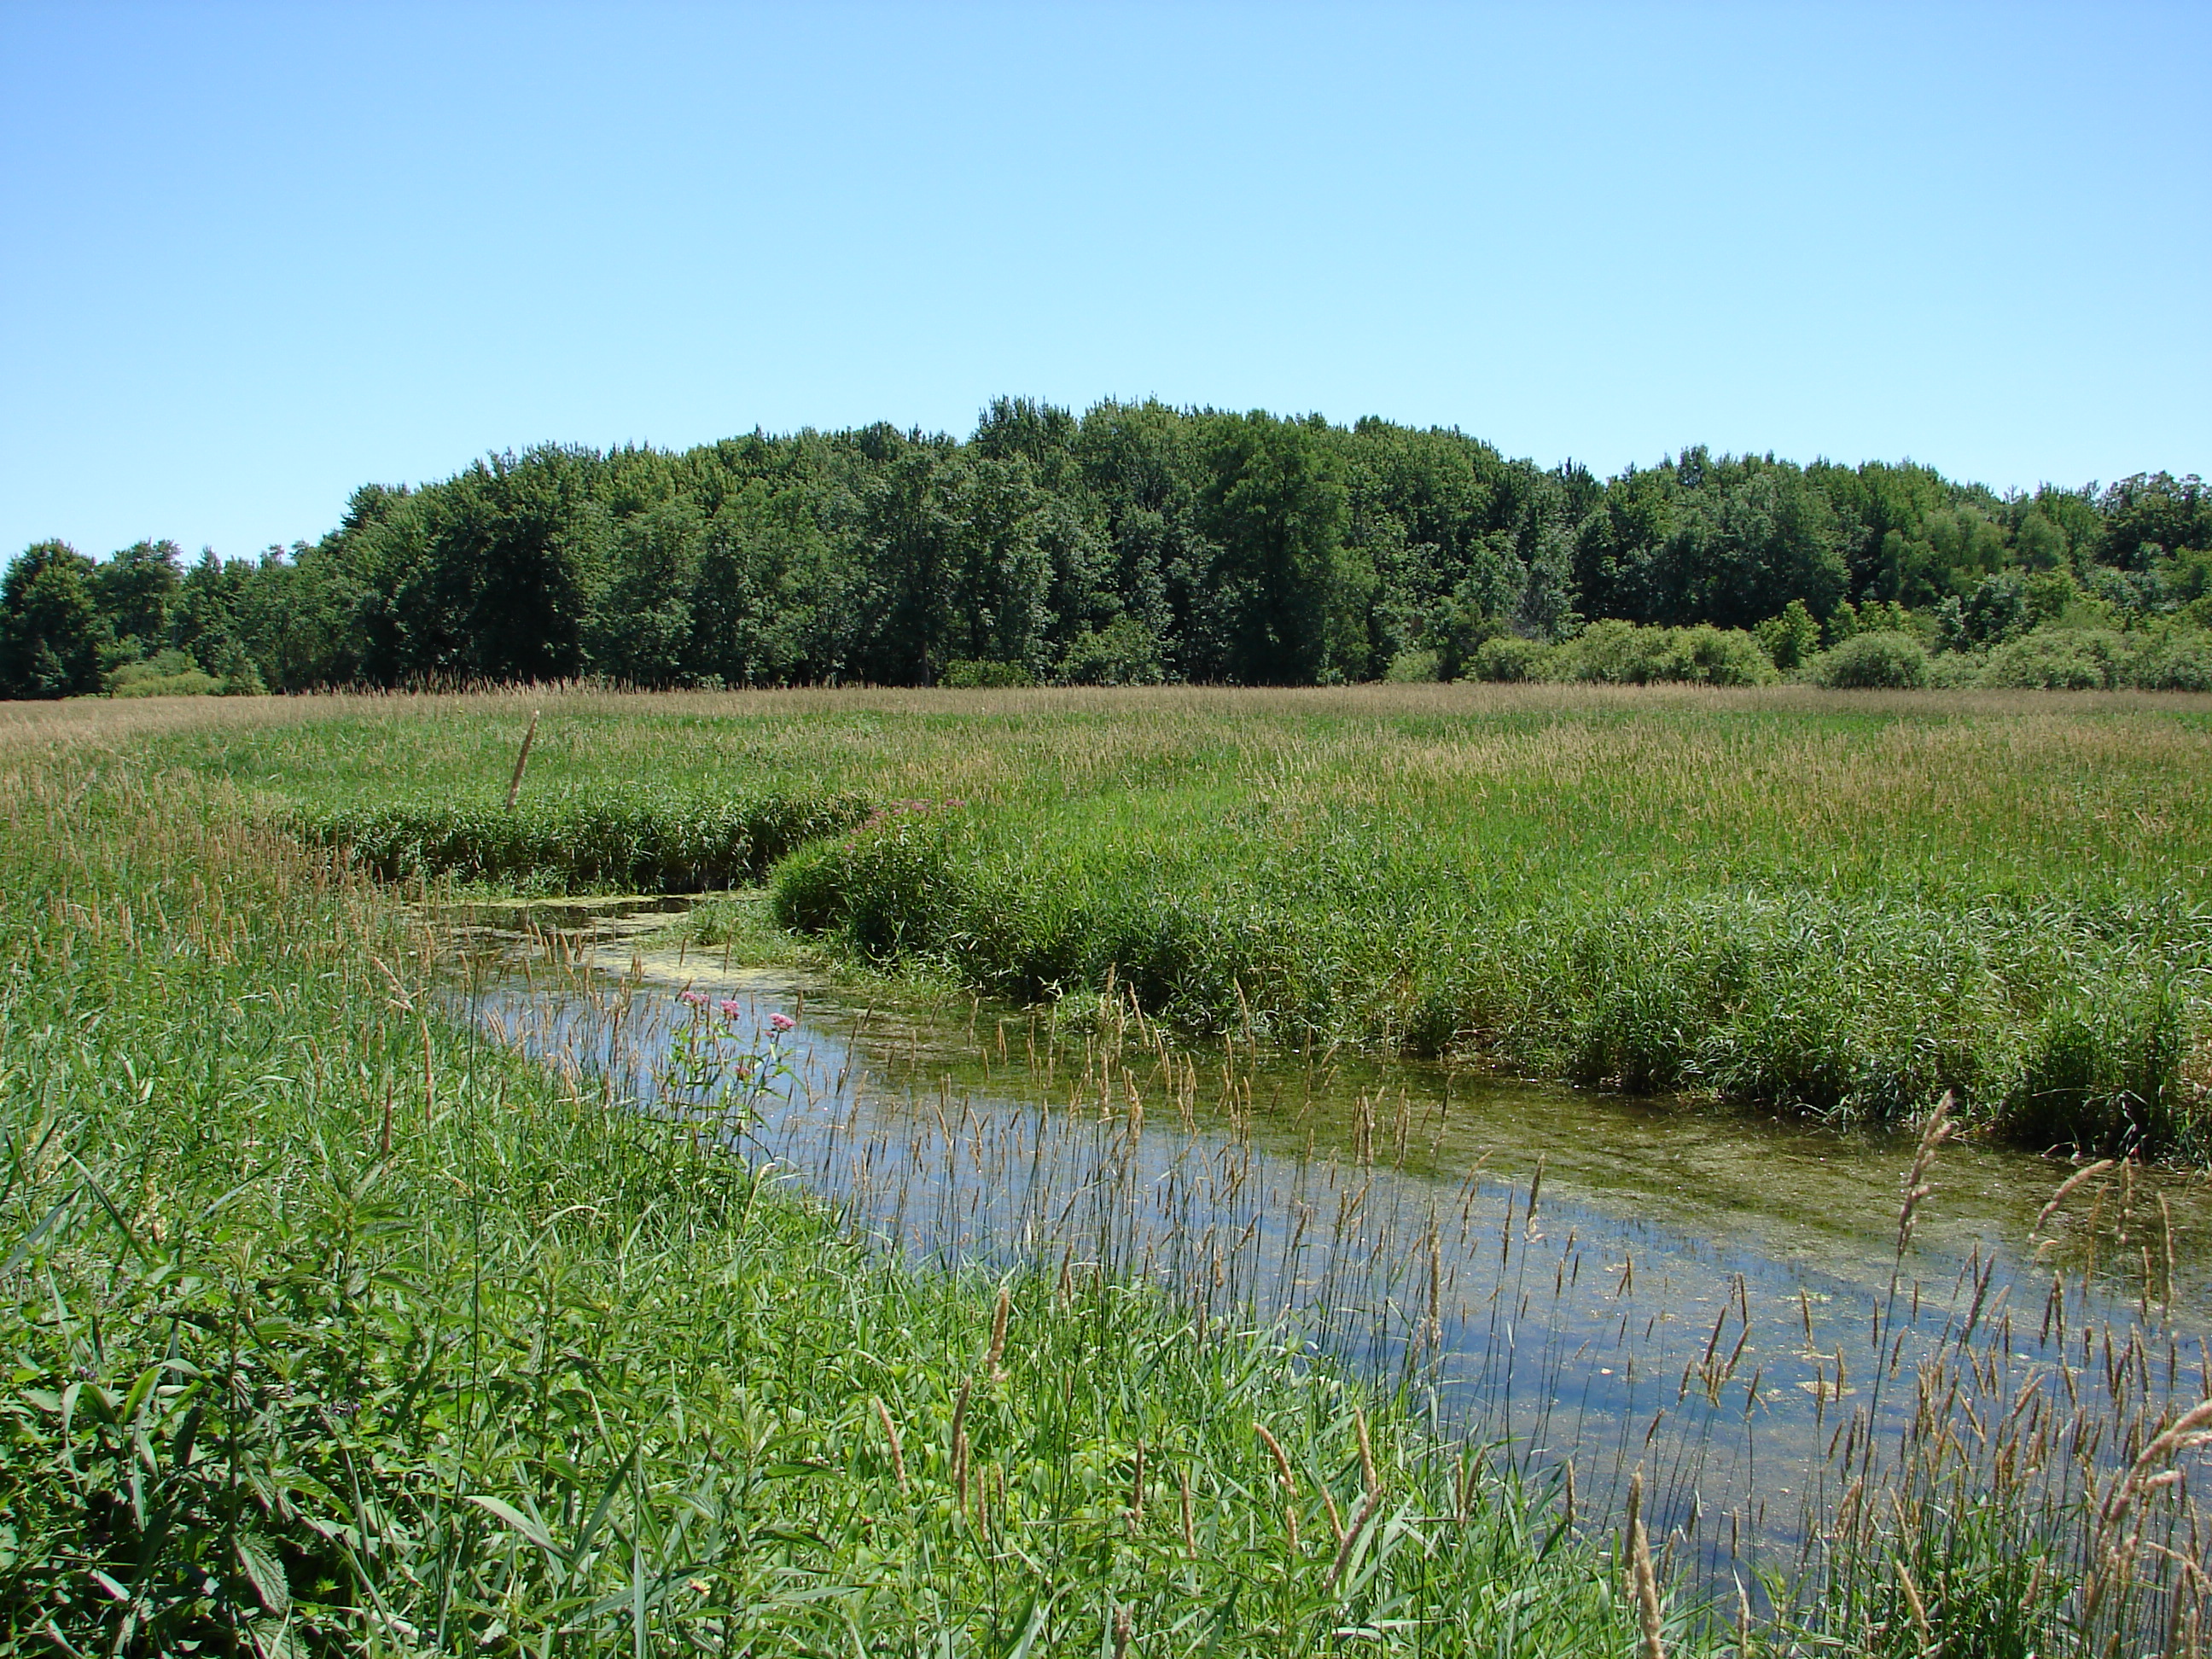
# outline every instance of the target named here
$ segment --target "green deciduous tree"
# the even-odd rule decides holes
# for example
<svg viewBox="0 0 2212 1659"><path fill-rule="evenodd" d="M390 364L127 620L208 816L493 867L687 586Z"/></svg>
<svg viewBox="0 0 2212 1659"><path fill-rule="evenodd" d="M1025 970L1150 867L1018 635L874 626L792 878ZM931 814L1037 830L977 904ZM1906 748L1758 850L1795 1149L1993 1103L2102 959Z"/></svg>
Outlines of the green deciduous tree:
<svg viewBox="0 0 2212 1659"><path fill-rule="evenodd" d="M1365 667L1364 605L1374 583L1372 566L1343 542L1348 515L1340 466L1312 424L1255 414L1207 416L1199 526L1218 551L1204 580L1219 652L1218 678L1245 684L1311 684L1330 674L1355 675Z"/></svg>
<svg viewBox="0 0 2212 1659"><path fill-rule="evenodd" d="M2196 477L2143 472L2105 489L2051 486L2005 497L1914 463L1808 465L1698 447L1607 480L1573 463L1542 469L1455 430L1103 402L1080 414L1034 399L996 399L966 441L890 427L743 435L683 452L549 447L492 458L417 489L363 487L324 538L251 562L205 559L185 571L170 544L141 543L94 569L96 647L113 662L180 644L210 671L279 688L602 676L642 684L763 684L848 678L928 684L955 662L1002 665L1038 678L1151 678L1298 684L1357 678L1418 664L1457 676L1490 640L1569 641L1583 618L1735 633L1755 627L1777 659L1804 661L1807 617L1833 643L1860 631L1902 631L1976 650L2010 637L2051 607L2027 602L2031 577L2067 581L2054 620L2136 629L2212 622L2212 513ZM34 680L68 681L59 655Z"/></svg>
<svg viewBox="0 0 2212 1659"><path fill-rule="evenodd" d="M1779 615L1759 623L1753 632L1778 669L1786 672L1802 665L1820 651L1821 640L1820 624L1801 599L1793 599Z"/></svg>
<svg viewBox="0 0 2212 1659"><path fill-rule="evenodd" d="M592 672L634 685L665 687L690 680L696 627L693 608L704 550L706 519L695 501L679 498L662 501L606 526L591 538L604 550L598 580L581 629L584 659Z"/></svg>
<svg viewBox="0 0 2212 1659"><path fill-rule="evenodd" d="M100 613L94 562L62 541L35 543L12 562L0 585L0 696L14 698L49 699L95 691L101 684L101 648L112 636Z"/></svg>
<svg viewBox="0 0 2212 1659"><path fill-rule="evenodd" d="M147 540L120 550L94 568L96 597L118 645L136 655L158 650L167 642L170 611L182 577L181 550L173 540Z"/></svg>

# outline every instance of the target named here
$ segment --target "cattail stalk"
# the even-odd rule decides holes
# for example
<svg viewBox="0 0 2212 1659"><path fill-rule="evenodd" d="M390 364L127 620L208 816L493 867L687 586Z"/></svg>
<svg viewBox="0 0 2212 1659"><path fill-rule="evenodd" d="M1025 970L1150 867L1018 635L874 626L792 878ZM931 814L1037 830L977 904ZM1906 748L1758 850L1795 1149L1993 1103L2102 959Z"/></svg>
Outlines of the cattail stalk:
<svg viewBox="0 0 2212 1659"><path fill-rule="evenodd" d="M1010 1291L1006 1285L1001 1285L999 1290L991 1341L984 1368L987 1376L994 1382L1003 1382L1007 1375L1001 1366L1006 1334L1010 1304Z"/></svg>
<svg viewBox="0 0 2212 1659"><path fill-rule="evenodd" d="M878 1397L872 1397L872 1402L884 1431L889 1446L894 1471L901 1492L905 1495L910 1489L903 1459L902 1441L896 1425L884 1401Z"/></svg>
<svg viewBox="0 0 2212 1659"><path fill-rule="evenodd" d="M1273 1455L1285 1496L1285 1516L1287 1546L1291 1553L1295 1556L1300 1548L1297 1504L1297 1488L1286 1453L1279 1442L1265 1425L1255 1421L1253 1429Z"/></svg>
<svg viewBox="0 0 2212 1659"><path fill-rule="evenodd" d="M541 712L533 710L514 768L505 802L505 810L511 814L516 808L520 789L534 738Z"/></svg>

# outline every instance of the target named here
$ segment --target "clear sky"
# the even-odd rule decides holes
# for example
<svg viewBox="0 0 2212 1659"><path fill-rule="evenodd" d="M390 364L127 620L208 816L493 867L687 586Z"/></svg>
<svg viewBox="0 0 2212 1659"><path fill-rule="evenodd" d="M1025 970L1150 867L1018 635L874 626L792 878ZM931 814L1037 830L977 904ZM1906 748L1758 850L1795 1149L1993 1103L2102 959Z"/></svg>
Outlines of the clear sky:
<svg viewBox="0 0 2212 1659"><path fill-rule="evenodd" d="M0 559L48 535L97 555L149 535L240 556L331 528L356 484L444 477L483 453L550 441L682 446L749 430L889 422L964 434L991 396L1026 393L1082 408L1104 395L1456 426L1547 465L1571 456L1607 472L1696 441L1800 459L1916 459L1999 488L2212 467L2212 3L1812 5L781 4L0 3Z"/></svg>

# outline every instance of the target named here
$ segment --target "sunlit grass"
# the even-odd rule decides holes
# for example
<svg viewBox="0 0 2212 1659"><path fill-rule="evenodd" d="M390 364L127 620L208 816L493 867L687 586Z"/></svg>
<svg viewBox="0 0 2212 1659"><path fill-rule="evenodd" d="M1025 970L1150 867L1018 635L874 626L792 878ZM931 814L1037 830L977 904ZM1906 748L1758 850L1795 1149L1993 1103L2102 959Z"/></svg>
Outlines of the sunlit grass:
<svg viewBox="0 0 2212 1659"><path fill-rule="evenodd" d="M1887 1033L1919 1054L1922 1012L2081 1107L2139 1087L2107 1061L2166 1046L2179 1085L2201 1061L2206 711L2187 700L1404 690L1368 693L866 694L644 699L586 694L1 711L0 1247L10 1371L0 1404L0 1601L11 1640L93 1650L741 1650L1358 1651L1628 1652L1645 1640L1613 1516L1585 1517L1586 1540L1424 1431L1413 1399L1355 1389L1157 1288L1042 1267L1000 1281L923 1273L857 1248L824 1212L575 1073L538 1070L434 1012L436 942L356 872L302 848L285 823L404 796L498 810L531 709L547 710L518 811L600 793L831 790L922 804L793 860L853 947L1023 993L1134 979L1146 939L1206 969L1146 992L1164 1012L1240 1036L1415 1041L1608 1081L1736 1090L1712 1068L1766 1065L1768 1098L1814 1104ZM1777 1589L1789 1620L1753 1631L1752 1651L2199 1651L2203 1597L2185 1559L2198 1515L2176 1468L2173 1348L2066 1324L2066 1287L2053 1282L2065 1371L2013 1371L1969 1283L1954 1348L1917 1376L1914 1434L1897 1450L1855 1435L1835 1352L1837 1473L1812 1577ZM888 951L836 914L880 866ZM1656 1638L1671 1652L1735 1639L1674 1606ZM1850 1366L1862 1383L1885 1363L1881 1326ZM2173 1271L2142 1243L2144 1306ZM1896 1100L1944 1079L1901 1070Z"/></svg>
<svg viewBox="0 0 2212 1659"><path fill-rule="evenodd" d="M1363 1042L1473 1057L1511 1070L1624 1089L1679 1089L1767 1108L1879 1118L1907 1115L1948 1088L1972 1118L2028 1141L2204 1156L2205 986L2212 956L2212 700L2177 696L1425 685L1308 691L790 692L646 696L571 690L453 697L350 697L158 721L118 710L73 718L143 733L145 752L262 793L278 809L343 825L399 796L494 824L530 714L545 709L510 841L547 842L580 799L603 814L663 796L960 803L931 817L932 864L873 859L881 835L824 843L782 874L787 915L871 955L1020 1000L1100 985L1110 970L1153 1010L1202 1031L1255 1030L1279 1043Z"/></svg>
<svg viewBox="0 0 2212 1659"><path fill-rule="evenodd" d="M1407 1401L1340 1385L1260 1333L1195 1319L1160 1293L1081 1273L993 1279L917 1272L845 1240L827 1212L678 1126L625 1108L589 1079L536 1068L440 1016L431 941L382 894L256 821L228 787L160 777L67 736L58 753L19 743L1 760L0 1271L9 1293L0 1314L0 1625L9 1645L65 1652L1112 1651L1621 1652L1638 1618L1601 1553L1565 1543L1492 1474L1421 1434Z"/></svg>

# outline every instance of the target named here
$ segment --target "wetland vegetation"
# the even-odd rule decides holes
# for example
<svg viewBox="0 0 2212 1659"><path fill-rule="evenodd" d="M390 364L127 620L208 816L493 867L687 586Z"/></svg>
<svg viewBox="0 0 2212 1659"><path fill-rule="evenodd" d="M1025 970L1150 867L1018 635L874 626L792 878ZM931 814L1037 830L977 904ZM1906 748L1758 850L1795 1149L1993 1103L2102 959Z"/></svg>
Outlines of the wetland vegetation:
<svg viewBox="0 0 2212 1659"><path fill-rule="evenodd" d="M6 993L0 1000L0 1261L5 1264L0 1610L10 1641L73 1651L658 1651L2201 1652L2203 1244L2187 1166L2206 1156L2209 706L2183 696L1419 684L1293 691L529 693L19 706L0 714ZM749 887L676 918L667 948L701 964L804 952L989 1022L977 1048L1004 1091L1036 1055L1060 1102L1040 1119L1121 1181L1150 1168L1146 1113L1216 1161L1200 1215L1085 1176L1095 1207L994 1255L871 1245L934 1186L830 1178L928 1143L967 1170L958 1201L1018 1187L1046 1139L912 1093L911 1134L848 1115L810 1186L591 1054L499 1042L453 1003L450 925L404 900L534 891ZM1303 1224L1249 1172L1322 1121L1270 1122L1261 1069L1393 1056L1785 1115L1816 1134L1905 1131L1858 1144L1906 1176L1888 1284L1783 1342L1762 1286L1702 1310L1711 1333L1634 1337L1632 1271L1538 1224L1541 1183L1423 1164L1447 1127L1365 1088L1323 1152L1359 1179L1299 1188ZM1577 1486L1438 1382L1549 1296L1593 1298L1627 1355L1756 1437L1785 1389L1815 1413L1803 1527L1739 1601L1694 1480L1665 1477L1641 1413L1608 1407ZM1920 1281L1953 1136L2079 1151L2083 1180L2013 1243ZM1330 1263L1289 1324L1245 1261L1297 1261L1311 1226ZM1455 1311L1458 1251L1501 1250L1489 1324ZM754 1083L786 1088L775 1037L743 1028ZM612 981L546 963L538 992L605 998ZM1361 1206L1399 1177L1408 1186L1386 1225ZM1057 1037L1016 1009L1056 1005Z"/></svg>
<svg viewBox="0 0 2212 1659"><path fill-rule="evenodd" d="M779 859L770 878L777 921L882 965L919 969L1018 1003L1115 981L1174 1026L1294 1048L1351 1042L1469 1060L1522 1074L1856 1121L1908 1119L1948 1090L1966 1120L2033 1147L2204 1157L2205 979L2212 969L2212 752L2205 706L2187 699L1936 694L1877 698L1814 692L1400 686L1336 691L780 694L752 699L564 696L541 732L516 811L500 805L530 708L511 698L434 705L341 704L326 717L185 722L147 752L254 788L324 836L353 836L372 864L483 874L533 857L540 884L593 884L575 865L617 831L732 848L708 879L700 851L665 865L673 886L741 885L810 828L836 827Z"/></svg>

